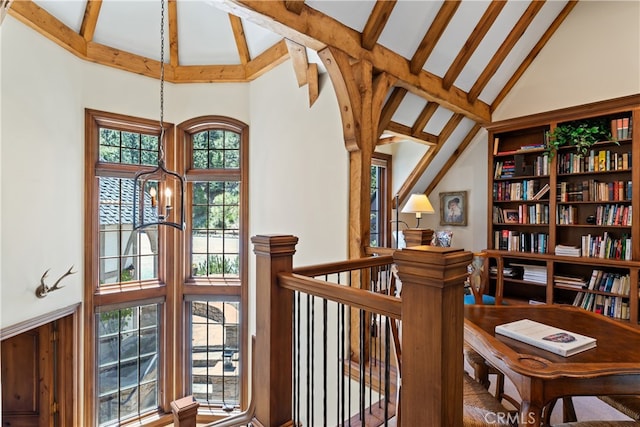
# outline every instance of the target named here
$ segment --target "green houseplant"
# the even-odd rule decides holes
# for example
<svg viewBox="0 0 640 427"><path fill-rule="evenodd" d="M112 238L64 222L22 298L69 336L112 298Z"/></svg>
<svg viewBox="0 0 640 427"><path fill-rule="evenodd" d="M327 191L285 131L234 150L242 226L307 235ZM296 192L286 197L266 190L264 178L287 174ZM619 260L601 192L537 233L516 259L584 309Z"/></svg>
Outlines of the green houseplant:
<svg viewBox="0 0 640 427"><path fill-rule="evenodd" d="M548 133L546 141L546 148L551 158L554 154L560 146L575 146L576 153L579 155L587 155L590 149L596 142L612 140L610 122L606 119L591 119L564 123L557 126L552 131Z"/></svg>

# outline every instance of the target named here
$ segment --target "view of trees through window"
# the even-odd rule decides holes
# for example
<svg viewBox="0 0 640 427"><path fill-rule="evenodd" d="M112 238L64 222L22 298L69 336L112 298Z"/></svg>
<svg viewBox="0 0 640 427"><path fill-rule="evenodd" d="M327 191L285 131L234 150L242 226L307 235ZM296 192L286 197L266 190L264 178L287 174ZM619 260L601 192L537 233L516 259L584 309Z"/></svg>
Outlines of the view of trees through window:
<svg viewBox="0 0 640 427"><path fill-rule="evenodd" d="M176 140L182 149L172 144L162 147L166 157L178 162L177 170L183 170L186 184L186 229L171 237L160 224L133 230L134 177L139 170L157 167L160 153L159 126L148 120L86 110L92 124L90 148L87 152L93 166L88 172L87 205L96 219L86 239L92 261L88 273L95 279L86 293L87 309L92 310L93 325L87 325L92 334L86 338L85 356L96 363L89 363L87 375L96 377L93 408L87 418L104 427L136 422L147 415L171 413L170 401L191 394L205 407L213 409L238 409L247 391L241 375L244 360L245 320L246 256L242 239L247 240L245 217L246 172L242 166L247 161L243 144L247 143L248 128L238 121L222 117L205 117L186 121ZM164 184L153 176L141 189L144 198L153 188L157 195ZM187 379L182 386L176 386L172 381L184 375ZM184 262L178 262L172 254L185 253ZM173 291L182 279L180 296ZM172 125L165 129L165 136L176 130ZM166 363L181 359L183 364ZM178 331L164 325L176 325ZM185 344L177 340L186 336Z"/></svg>

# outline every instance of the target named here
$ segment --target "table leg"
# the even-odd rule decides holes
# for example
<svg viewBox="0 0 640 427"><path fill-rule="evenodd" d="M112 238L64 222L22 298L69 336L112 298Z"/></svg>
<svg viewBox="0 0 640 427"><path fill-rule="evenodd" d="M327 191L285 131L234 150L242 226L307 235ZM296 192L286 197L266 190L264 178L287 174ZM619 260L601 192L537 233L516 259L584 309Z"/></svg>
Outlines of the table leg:
<svg viewBox="0 0 640 427"><path fill-rule="evenodd" d="M523 427L524 426L540 427L542 424L542 407L533 404L529 401L523 400L521 403L519 414L519 426Z"/></svg>
<svg viewBox="0 0 640 427"><path fill-rule="evenodd" d="M571 397L566 397L564 398L563 399L563 422L570 422L577 421L577 417L576 415L574 406Z"/></svg>

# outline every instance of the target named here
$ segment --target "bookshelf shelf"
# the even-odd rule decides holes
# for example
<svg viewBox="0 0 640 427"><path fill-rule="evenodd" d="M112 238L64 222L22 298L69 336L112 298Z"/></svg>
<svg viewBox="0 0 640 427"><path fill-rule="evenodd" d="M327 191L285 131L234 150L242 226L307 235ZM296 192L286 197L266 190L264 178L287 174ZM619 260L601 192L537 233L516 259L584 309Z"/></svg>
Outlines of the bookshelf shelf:
<svg viewBox="0 0 640 427"><path fill-rule="evenodd" d="M491 287L498 301L540 302L548 304L574 304L593 311L640 326L640 221L633 217L633 211L639 216L640 204L640 117L640 94L631 96L498 122L489 126L488 185L488 215L487 252L491 265L498 271L490 277ZM543 149L548 136L558 125L589 120L604 120L611 124L611 140L595 143L585 155L579 155L573 147L562 146L553 154ZM584 289L580 284L589 280L594 270L602 270L612 277L628 277L630 290L627 294L601 289ZM541 283L524 280L522 276L511 277L502 273L518 263L546 270L546 279ZM558 276L575 278L575 282L559 280ZM542 195L536 193L548 184ZM556 250L568 255L556 255Z"/></svg>

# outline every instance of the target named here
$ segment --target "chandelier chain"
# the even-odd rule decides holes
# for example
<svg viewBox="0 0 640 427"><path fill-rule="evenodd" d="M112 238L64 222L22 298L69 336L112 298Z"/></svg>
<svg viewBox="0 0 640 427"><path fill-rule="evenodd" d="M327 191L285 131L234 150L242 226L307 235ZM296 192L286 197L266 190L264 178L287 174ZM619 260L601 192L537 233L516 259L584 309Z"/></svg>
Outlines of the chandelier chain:
<svg viewBox="0 0 640 427"><path fill-rule="evenodd" d="M159 144L160 154L160 161L164 163L164 151L163 147L164 135L164 125L163 121L164 113L164 77L165 73L164 54L164 31L165 9L165 1L161 0L161 11L160 34L160 123L160 129L161 131Z"/></svg>

